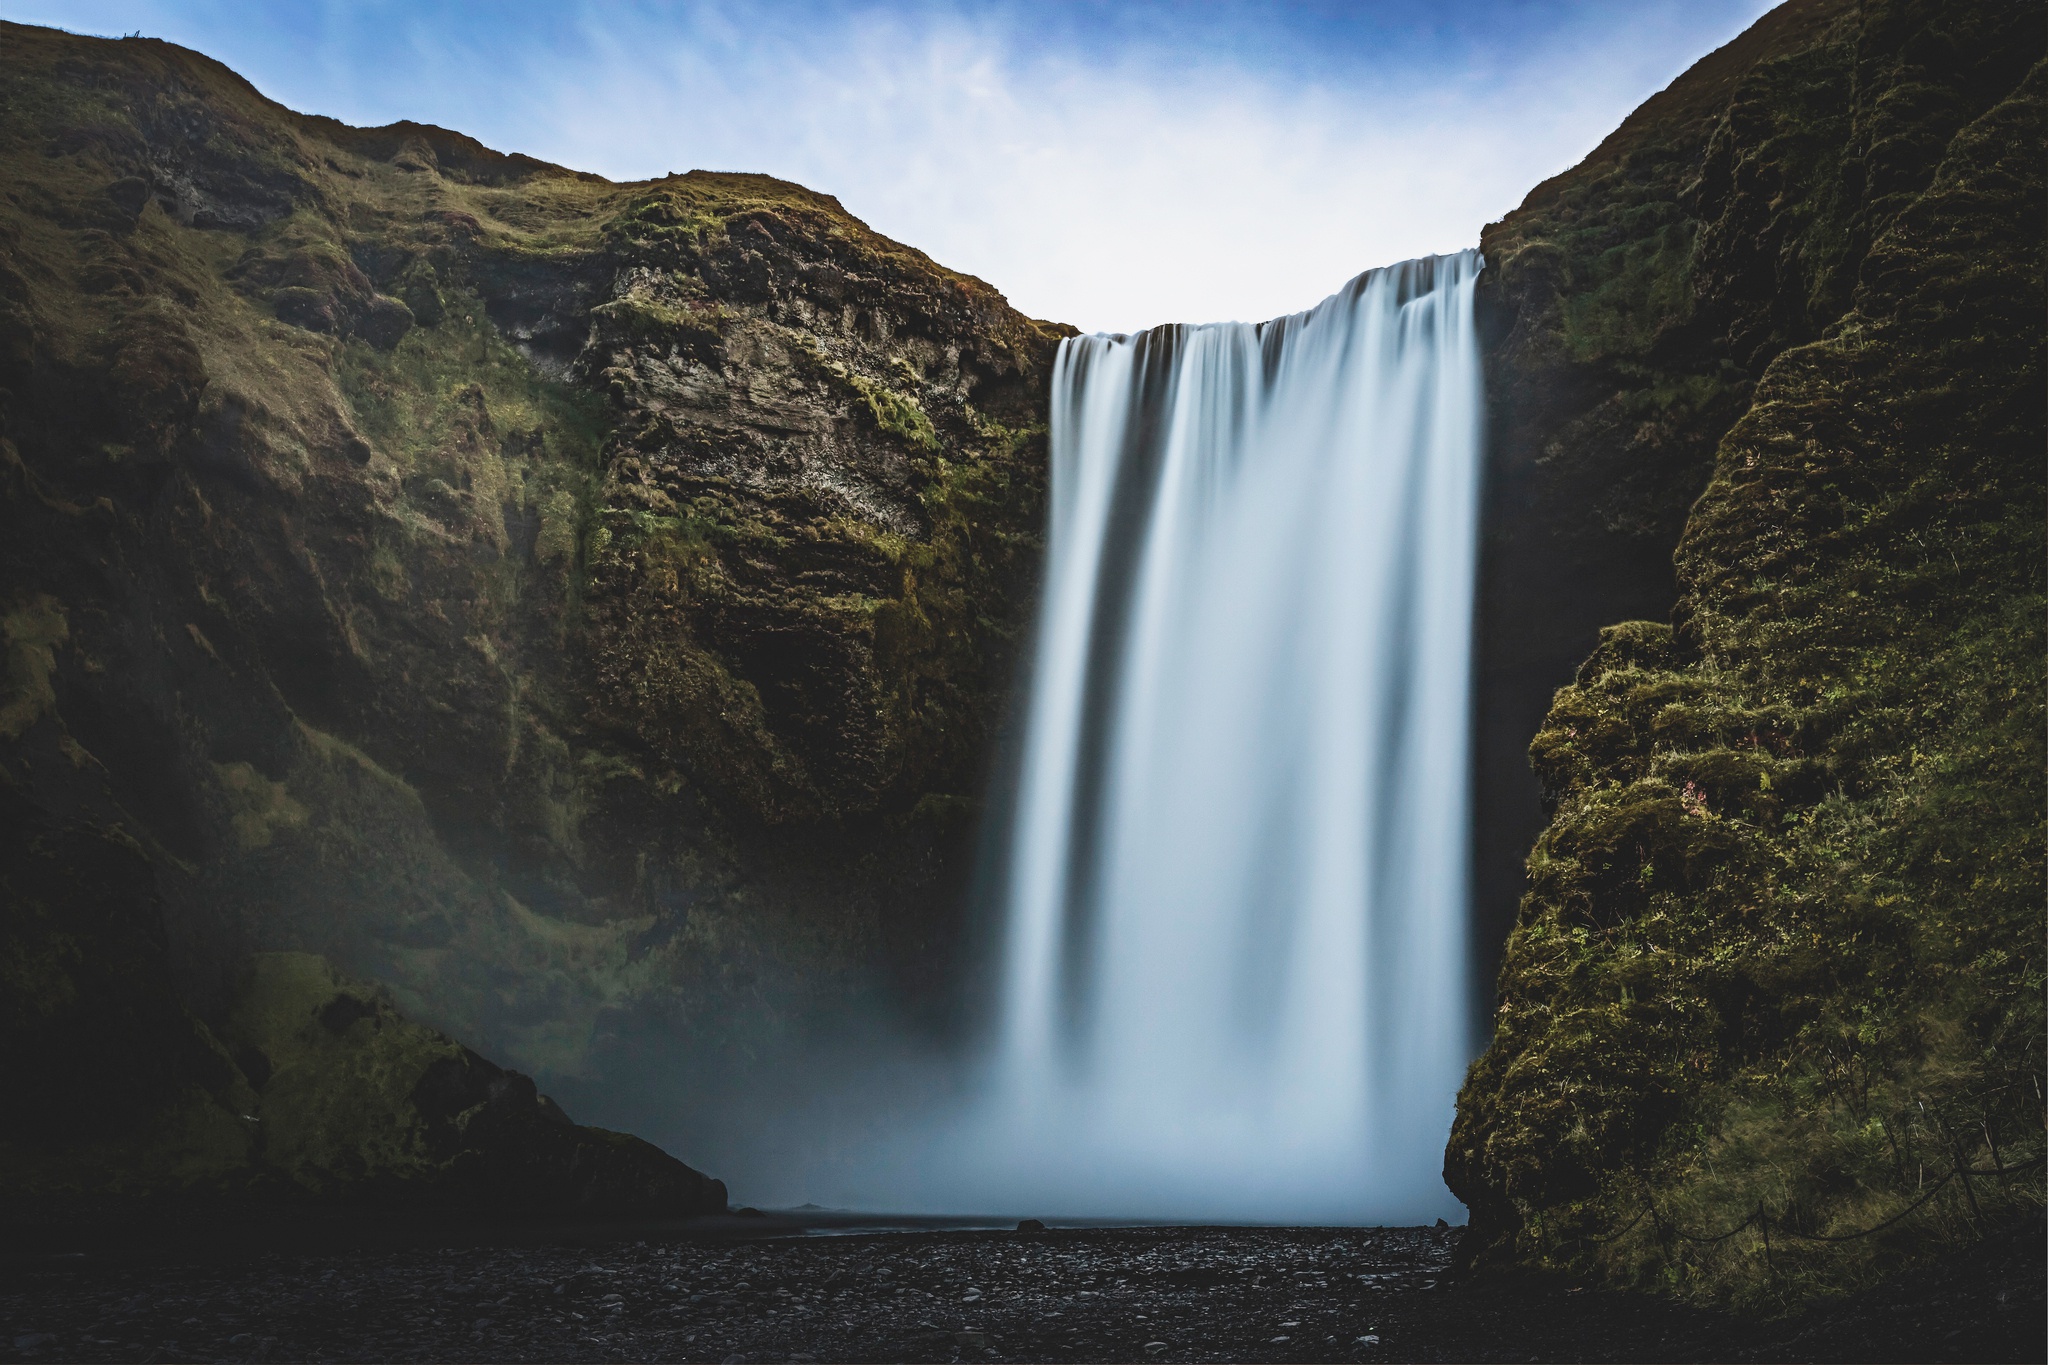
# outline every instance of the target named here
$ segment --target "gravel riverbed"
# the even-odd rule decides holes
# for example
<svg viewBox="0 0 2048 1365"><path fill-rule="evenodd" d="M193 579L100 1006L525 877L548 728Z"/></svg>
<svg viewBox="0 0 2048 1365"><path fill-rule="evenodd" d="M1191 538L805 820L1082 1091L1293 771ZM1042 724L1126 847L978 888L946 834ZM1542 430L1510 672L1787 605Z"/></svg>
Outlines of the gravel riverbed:
<svg viewBox="0 0 2048 1365"><path fill-rule="evenodd" d="M678 1233L582 1242L252 1251L242 1255L74 1255L13 1262L0 1292L0 1356L26 1361L1016 1361L1345 1361L1424 1360L2041 1359L2040 1280L2033 1278L2031 1306L1985 1273L1957 1273L1921 1293L1916 1318L1887 1322L1875 1307L1787 1324L1754 1324L1633 1296L1588 1293L1537 1282L1454 1284L1447 1274L1458 1230L1170 1228L943 1231L739 1239ZM2006 1277L2025 1290L2025 1268Z"/></svg>

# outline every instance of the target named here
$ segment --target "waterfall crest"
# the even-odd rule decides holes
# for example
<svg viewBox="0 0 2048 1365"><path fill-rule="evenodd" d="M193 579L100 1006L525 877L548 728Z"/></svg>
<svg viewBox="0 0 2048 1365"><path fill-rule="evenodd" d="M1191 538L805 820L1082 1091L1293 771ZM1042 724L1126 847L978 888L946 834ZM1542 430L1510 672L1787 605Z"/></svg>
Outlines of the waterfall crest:
<svg viewBox="0 0 2048 1365"><path fill-rule="evenodd" d="M1476 251L1372 270L1311 310L1259 325L1175 326L1064 342L1053 377L1049 552L1021 765L1004 860L1005 945L990 1124L981 1146L997 1188L1041 1208L1139 1216L1394 1222L1455 1211L1439 1173L1457 1085L1467 1059L1468 708L1480 421L1480 366L1472 319Z"/></svg>

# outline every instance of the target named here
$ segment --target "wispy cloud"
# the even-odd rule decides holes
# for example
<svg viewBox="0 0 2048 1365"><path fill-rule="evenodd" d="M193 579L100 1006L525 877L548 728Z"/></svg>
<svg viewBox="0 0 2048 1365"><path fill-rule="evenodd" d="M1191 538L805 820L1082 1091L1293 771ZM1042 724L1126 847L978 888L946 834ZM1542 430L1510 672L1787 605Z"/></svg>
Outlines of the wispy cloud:
<svg viewBox="0 0 2048 1365"><path fill-rule="evenodd" d="M455 126L490 143L624 179L694 168L766 171L832 194L877 229L996 284L1024 311L1094 329L1127 330L1161 321L1260 318L1308 306L1364 267L1468 245L1533 185L1583 155L1637 103L1769 7L1755 0L1528 3L1172 6L740 3L531 5L365 4L282 7L195 0L72 0L62 5L4 4L10 17L99 32L142 30L219 56L285 103L363 123L411 117Z"/></svg>

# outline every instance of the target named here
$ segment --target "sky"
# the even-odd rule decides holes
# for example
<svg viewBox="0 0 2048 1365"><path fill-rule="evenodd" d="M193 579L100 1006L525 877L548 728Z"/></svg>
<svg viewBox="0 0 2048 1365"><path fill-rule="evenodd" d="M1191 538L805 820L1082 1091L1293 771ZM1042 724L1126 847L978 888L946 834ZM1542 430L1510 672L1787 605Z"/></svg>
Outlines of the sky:
<svg viewBox="0 0 2048 1365"><path fill-rule="evenodd" d="M1535 184L1575 163L1642 101L1771 7L1767 0L1179 0L985 0L883 0L879 3L741 0L355 0L0 0L0 16L82 32L158 36L219 58L284 105L365 126L409 119L456 128L490 145L627 181L698 168L766 172L832 195L871 227L998 287L1025 313L1094 330L1128 331L1166 321L1258 320L1309 307L1365 268L1470 246Z"/></svg>

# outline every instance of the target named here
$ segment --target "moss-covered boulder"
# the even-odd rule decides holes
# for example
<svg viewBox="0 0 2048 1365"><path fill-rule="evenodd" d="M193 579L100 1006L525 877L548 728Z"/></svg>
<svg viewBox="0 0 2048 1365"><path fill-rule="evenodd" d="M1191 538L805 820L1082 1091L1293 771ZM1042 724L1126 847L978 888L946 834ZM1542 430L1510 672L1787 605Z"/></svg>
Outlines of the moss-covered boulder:
<svg viewBox="0 0 2048 1365"><path fill-rule="evenodd" d="M2042 1209L2044 654L2042 275L2043 18L2034 7L1899 1L1836 16L1813 43L1758 64L1736 84L1686 195L1718 216L1692 229L1676 304L1648 292L1617 316L1698 328L1735 364L1762 367L1684 524L1672 620L1614 625L1554 703L1530 751L1550 809L1506 954L1493 1039L1463 1089L1445 1171L1474 1214L1468 1257L1533 1262L1694 1295L1769 1304L1840 1289ZM1597 288L1558 294L1557 316L1606 307ZM1737 255L1769 264L1767 288Z"/></svg>
<svg viewBox="0 0 2048 1365"><path fill-rule="evenodd" d="M528 1077L498 1067L444 1035L403 1018L386 991L343 977L322 959L307 953L258 954L247 966L218 1035L254 1091L255 1157L263 1168L316 1195L356 1200L424 1198L526 1212L674 1215L722 1212L726 1189L638 1138L574 1124Z"/></svg>
<svg viewBox="0 0 2048 1365"><path fill-rule="evenodd" d="M444 1035L403 1018L385 990L340 975L324 959L304 953L265 953L242 964L223 1014L208 1024L168 1003L160 969L138 971L130 986L161 1005L151 1038L102 996L81 999L95 1007L71 1021L74 1028L107 1034L106 1020L131 1024L110 1041L44 1026L36 1039L48 1053L37 1073L19 1070L0 1158L6 1186L17 1198L206 1196L408 1208L439 1206L514 1215L686 1216L724 1211L726 1188L636 1137L576 1125L525 1076L498 1067ZM168 1071L152 1050L185 1065Z"/></svg>

